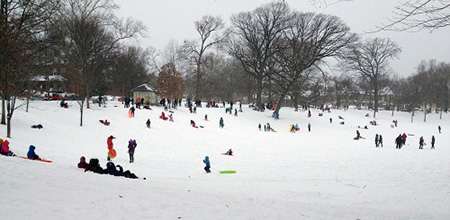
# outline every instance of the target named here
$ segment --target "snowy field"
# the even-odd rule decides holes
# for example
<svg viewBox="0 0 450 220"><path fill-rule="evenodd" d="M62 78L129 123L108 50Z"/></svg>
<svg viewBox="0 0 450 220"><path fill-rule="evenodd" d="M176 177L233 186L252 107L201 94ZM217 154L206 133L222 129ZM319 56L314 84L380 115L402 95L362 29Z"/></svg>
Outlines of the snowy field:
<svg viewBox="0 0 450 220"><path fill-rule="evenodd" d="M57 101L33 101L27 114L23 106L14 113L10 150L19 155L26 155L30 144L35 145L37 155L54 161L50 164L11 157L0 156L0 203L2 220L37 219L82 220L99 219L107 220L118 219L174 219L207 220L230 219L450 219L450 115L445 113L442 120L436 113L429 114L427 122L423 123L423 113L417 113L412 124L409 113L397 112L380 112L376 118L380 126L371 126L365 110L334 110L319 117L319 111L313 109L311 118L303 111L295 112L290 108L282 108L278 122L271 119L271 112L253 112L246 105L238 117L226 114L224 109L197 108L197 114L190 114L187 108L174 109L174 122L159 120L163 108L155 107L151 110L136 110L135 118L128 118L128 111L119 102L108 102L107 108L91 105L91 109L85 110L83 127L79 126L80 117L79 106L75 101L69 109L60 108ZM115 135L114 146L118 154L114 162L133 172L142 179L137 180L85 172L77 167L80 157L98 158L105 169L107 152L106 140L109 135ZM127 143L130 138L137 140L134 164L128 164ZM409 134L404 149L395 149L394 139L401 133ZM207 154L211 159L212 173L206 175L202 161ZM258 131L257 126L269 122L277 132ZM376 148L374 142L375 134L383 134L384 148ZM370 128L359 132L367 139L355 140L357 127L366 125ZM300 132L290 134L288 125L299 123ZM427 144L422 151L418 149L419 136L424 137ZM431 135L436 136L436 150L430 150ZM190 125L191 119L205 128L194 129ZM220 155L229 149L233 149L235 157ZM220 174L218 170L236 170L237 174ZM1 138L6 139L6 126L1 125ZM224 118L225 128L219 129L219 117ZM100 119L111 121L110 127L99 123ZM29 127L41 123L45 128L38 130ZM151 129L146 128L146 118L152 119ZM398 127L391 128L391 121L398 119ZM339 114L346 123L340 126ZM307 123L311 124L311 132L307 131ZM442 126L442 135L438 131L438 125ZM210 121L203 121L206 113Z"/></svg>

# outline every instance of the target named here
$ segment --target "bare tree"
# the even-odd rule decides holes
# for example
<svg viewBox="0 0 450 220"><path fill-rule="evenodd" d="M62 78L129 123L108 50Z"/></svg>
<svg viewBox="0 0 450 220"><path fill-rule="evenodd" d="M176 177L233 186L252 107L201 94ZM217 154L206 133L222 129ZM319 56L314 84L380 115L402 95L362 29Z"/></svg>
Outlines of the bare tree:
<svg viewBox="0 0 450 220"><path fill-rule="evenodd" d="M199 42L193 40L191 41L186 41L184 46L188 54L190 54L195 63L196 67L195 88L195 95L196 99L201 100L202 96L201 92L203 76L202 66L203 62L203 57L208 49L221 43L222 43L225 38L225 35L219 35L218 31L219 32L224 28L224 24L223 20L219 17L215 17L207 15L201 18L201 20L195 22L195 26L196 30L200 36Z"/></svg>
<svg viewBox="0 0 450 220"><path fill-rule="evenodd" d="M261 6L251 12L243 12L235 14L231 17L231 22L232 26L230 30L230 35L228 43L228 52L241 63L246 73L255 78L256 84L256 107L261 109L263 85L264 80L272 74L270 70L270 66L276 51L272 45L282 37L282 32L287 28L291 17L291 13L288 5L283 2L275 2Z"/></svg>
<svg viewBox="0 0 450 220"><path fill-rule="evenodd" d="M378 110L379 93L382 86L382 82L385 81L389 73L389 59L397 58L398 55L401 51L400 47L394 42L389 39L376 38L374 39L368 39L354 47L351 52L346 58L347 62L343 64L347 70L354 71L359 74L364 78L368 79L371 84L374 98L374 113L373 117L375 118Z"/></svg>
<svg viewBox="0 0 450 220"><path fill-rule="evenodd" d="M392 16L387 23L381 24L376 31L404 31L431 30L435 30L441 28L450 26L450 1L446 0L404 0L399 2L392 12ZM354 0L309 0L315 5L319 7L333 5L342 2L356 1Z"/></svg>
<svg viewBox="0 0 450 220"><path fill-rule="evenodd" d="M278 116L281 105L287 94L292 88L295 83L308 81L313 71L305 71L311 68L316 67L328 57L338 57L342 55L347 47L353 45L357 40L356 35L350 32L350 28L342 21L338 17L321 14L307 13L293 13L291 21L287 29L283 32L283 36L282 40L278 41L276 45L278 49L276 54L275 59L280 67L274 80L281 89L278 103L274 112Z"/></svg>
<svg viewBox="0 0 450 220"><path fill-rule="evenodd" d="M81 116L80 121L80 127L83 123L83 109L85 100L88 100L93 89L99 85L102 81L101 75L105 74L112 51L116 49L121 41L141 35L145 28L142 23L130 19L122 20L116 17L113 12L118 8L111 0L67 0L53 21L54 31L60 34L61 41L59 45L65 56L72 71L75 75L74 79L77 85L77 92L80 97L79 103ZM85 107L89 108L89 101Z"/></svg>
<svg viewBox="0 0 450 220"><path fill-rule="evenodd" d="M47 22L53 12L58 5L58 1L50 1L38 0L32 1L10 0L0 0L0 84L2 99L2 124L7 124L7 137L11 137L11 121L14 111L17 107L16 102L17 97L22 95L25 89L25 85L30 78L30 66L35 55L45 46L44 42L47 37L45 33L47 26Z"/></svg>
<svg viewBox="0 0 450 220"><path fill-rule="evenodd" d="M111 81L109 87L109 91L113 91L117 94L124 96L129 96L131 89L145 82L151 81L151 76L155 77L149 74L149 65L151 50L145 50L139 47L134 46L130 46L122 50L117 51L112 60L113 60L112 69L108 71L109 73L107 79Z"/></svg>

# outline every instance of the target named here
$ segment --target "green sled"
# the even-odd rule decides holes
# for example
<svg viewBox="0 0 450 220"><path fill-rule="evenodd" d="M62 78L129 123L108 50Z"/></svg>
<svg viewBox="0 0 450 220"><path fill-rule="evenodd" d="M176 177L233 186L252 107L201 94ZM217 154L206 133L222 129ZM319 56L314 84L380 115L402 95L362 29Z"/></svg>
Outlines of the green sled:
<svg viewBox="0 0 450 220"><path fill-rule="evenodd" d="M218 171L222 174L233 174L237 172L234 170L224 170L222 171Z"/></svg>

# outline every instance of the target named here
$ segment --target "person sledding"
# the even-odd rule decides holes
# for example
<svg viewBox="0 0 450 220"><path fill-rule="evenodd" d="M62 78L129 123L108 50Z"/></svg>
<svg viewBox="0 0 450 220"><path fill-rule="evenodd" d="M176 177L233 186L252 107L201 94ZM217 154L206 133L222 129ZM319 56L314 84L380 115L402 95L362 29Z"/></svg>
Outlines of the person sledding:
<svg viewBox="0 0 450 220"><path fill-rule="evenodd" d="M228 155L233 156L233 152L232 149L229 149L228 151L224 153L224 155Z"/></svg>
<svg viewBox="0 0 450 220"><path fill-rule="evenodd" d="M60 107L67 108L68 108L68 102L67 104L63 98L60 103Z"/></svg>
<svg viewBox="0 0 450 220"><path fill-rule="evenodd" d="M199 127L195 125L197 124L192 120L191 119L190 123L193 128L197 128Z"/></svg>
<svg viewBox="0 0 450 220"><path fill-rule="evenodd" d="M0 139L0 146L1 144L0 152L2 155L9 156L16 156L11 150L10 152L9 145L9 141L7 140L3 141L3 139Z"/></svg>
<svg viewBox="0 0 450 220"><path fill-rule="evenodd" d="M205 159L202 161L204 162L206 166L205 165L204 170L207 172L205 173L209 173L211 172L210 169L211 168L210 161L208 156L205 156Z"/></svg>
<svg viewBox="0 0 450 220"><path fill-rule="evenodd" d="M104 120L99 120L99 122L107 126L111 125L110 124L110 122L106 119Z"/></svg>
<svg viewBox="0 0 450 220"><path fill-rule="evenodd" d="M37 129L41 129L44 127L40 124L36 125L32 125L31 128Z"/></svg>
<svg viewBox="0 0 450 220"><path fill-rule="evenodd" d="M355 138L354 139L354 140L358 140L362 138L360 134L359 130L356 130L356 134L357 134Z"/></svg>
<svg viewBox="0 0 450 220"><path fill-rule="evenodd" d="M86 159L83 155L80 159L80 162L77 164L78 168L85 169L86 169L90 166L89 165L86 161Z"/></svg>
<svg viewBox="0 0 450 220"><path fill-rule="evenodd" d="M163 111L159 117L161 119L166 120L169 118L167 117L166 117L164 112Z"/></svg>
<svg viewBox="0 0 450 220"><path fill-rule="evenodd" d="M99 161L97 158L94 158L90 159L90 161L88 165L88 168L85 169L85 172L89 171L100 174L105 174L105 170L100 166Z"/></svg>
<svg viewBox="0 0 450 220"><path fill-rule="evenodd" d="M35 152L36 147L34 145L30 145L29 150L27 154L27 158L35 160L36 159L40 159L40 158Z"/></svg>
<svg viewBox="0 0 450 220"><path fill-rule="evenodd" d="M105 169L105 173L111 175L118 176L122 176L126 178L138 179L138 178L135 174L128 170L124 171L123 170L122 166L118 165L116 165L112 162L108 162L106 166L108 167Z"/></svg>

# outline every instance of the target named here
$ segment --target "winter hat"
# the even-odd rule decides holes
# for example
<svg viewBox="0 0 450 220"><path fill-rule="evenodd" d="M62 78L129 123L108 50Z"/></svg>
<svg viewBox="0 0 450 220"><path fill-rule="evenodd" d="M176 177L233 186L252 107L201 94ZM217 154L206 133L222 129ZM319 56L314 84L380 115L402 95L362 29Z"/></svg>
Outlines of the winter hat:
<svg viewBox="0 0 450 220"><path fill-rule="evenodd" d="M86 162L86 160L84 156L83 155L80 159L80 162Z"/></svg>
<svg viewBox="0 0 450 220"><path fill-rule="evenodd" d="M35 150L36 147L34 145L30 145L29 149L31 150Z"/></svg>

